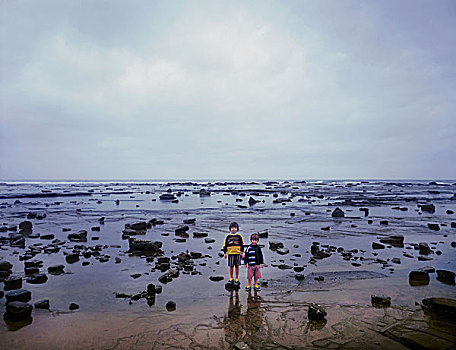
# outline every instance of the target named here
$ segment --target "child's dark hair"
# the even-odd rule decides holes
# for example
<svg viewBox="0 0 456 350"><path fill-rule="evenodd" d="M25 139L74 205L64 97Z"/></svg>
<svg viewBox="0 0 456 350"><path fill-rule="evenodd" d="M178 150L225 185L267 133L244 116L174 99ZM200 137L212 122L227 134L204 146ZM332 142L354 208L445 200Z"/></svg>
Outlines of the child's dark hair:
<svg viewBox="0 0 456 350"><path fill-rule="evenodd" d="M239 227L238 223L234 222L232 222L229 226L229 228L230 232L232 227L238 228L237 229L239 232Z"/></svg>
<svg viewBox="0 0 456 350"><path fill-rule="evenodd" d="M251 233L250 240L252 241L254 239L257 241L259 241L259 235L257 233L253 233L252 235Z"/></svg>

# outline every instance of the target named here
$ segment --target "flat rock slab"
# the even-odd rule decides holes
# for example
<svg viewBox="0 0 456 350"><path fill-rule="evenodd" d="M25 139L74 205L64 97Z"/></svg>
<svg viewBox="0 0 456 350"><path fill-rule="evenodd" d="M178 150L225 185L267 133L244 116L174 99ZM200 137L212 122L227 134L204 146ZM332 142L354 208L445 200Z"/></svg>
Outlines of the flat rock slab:
<svg viewBox="0 0 456 350"><path fill-rule="evenodd" d="M350 280L358 280L378 278L384 278L388 276L381 273L370 271L361 270L359 271L347 271L329 272L311 273L306 276L304 280L300 283L300 287L305 287L306 285L313 286L317 284L321 285L322 282L326 284L334 284L343 283ZM320 277L324 278L322 281ZM319 280L315 280L316 277Z"/></svg>

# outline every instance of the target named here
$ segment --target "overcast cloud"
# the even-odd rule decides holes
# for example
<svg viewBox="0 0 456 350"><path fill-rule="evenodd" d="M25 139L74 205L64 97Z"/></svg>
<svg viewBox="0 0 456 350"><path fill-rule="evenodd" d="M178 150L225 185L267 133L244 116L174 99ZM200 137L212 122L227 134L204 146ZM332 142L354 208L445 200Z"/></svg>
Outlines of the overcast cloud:
<svg viewBox="0 0 456 350"><path fill-rule="evenodd" d="M449 1L211 1L39 1L1 0L0 4L1 22L1 54L0 180L44 179L210 179L456 179L456 2Z"/></svg>

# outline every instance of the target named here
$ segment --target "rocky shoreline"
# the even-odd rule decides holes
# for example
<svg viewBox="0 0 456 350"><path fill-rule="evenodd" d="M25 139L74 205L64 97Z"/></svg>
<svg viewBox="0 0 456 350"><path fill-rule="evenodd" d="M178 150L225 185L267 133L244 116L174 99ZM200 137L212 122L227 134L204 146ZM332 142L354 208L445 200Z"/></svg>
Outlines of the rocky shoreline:
<svg viewBox="0 0 456 350"><path fill-rule="evenodd" d="M206 342L206 347L268 348L278 344L294 347L299 335L294 333L281 343L273 340L274 325L268 322L292 324L298 328L308 324L300 339L308 346L344 348L350 341L334 341L327 333L344 315L340 308L363 308L374 315L380 309L420 319L413 328L421 338L398 336L398 328L376 329L379 318L371 321L369 328L372 344L385 337L405 348L419 346L426 348L439 341L442 349L455 340L444 332L440 334L428 319L436 320L445 327L454 327L455 314L456 184L452 182L341 182L266 181L262 182L89 183L67 184L1 184L0 249L0 310L5 318L1 332L12 345L20 334L45 329L46 317L70 315L81 317L92 311L121 313L164 314L173 318L162 329L165 333L175 329L172 324L192 325L185 322L195 303L234 304L214 319L210 313L201 315L216 335ZM239 221L245 240L253 232L258 232L267 263L260 295L249 296L243 291L224 290L227 271L221 248L230 220ZM300 314L279 322L275 317L280 302L284 313ZM345 340L353 338L362 327L358 325L350 332L344 327ZM201 346L170 334L170 338L196 348ZM270 341L255 342L252 334L261 335ZM260 321L269 327L251 327L251 323ZM302 303L302 297L315 301ZM242 321L241 332L235 321ZM248 304L256 305L253 313ZM338 303L337 293L343 295ZM297 318L302 325L294 325ZM55 342L50 335L49 344Z"/></svg>

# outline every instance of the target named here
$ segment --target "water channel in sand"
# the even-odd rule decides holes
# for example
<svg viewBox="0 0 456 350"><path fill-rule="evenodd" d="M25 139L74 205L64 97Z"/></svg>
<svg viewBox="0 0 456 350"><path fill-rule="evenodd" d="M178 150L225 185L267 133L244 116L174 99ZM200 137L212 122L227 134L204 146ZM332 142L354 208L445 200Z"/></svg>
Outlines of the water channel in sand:
<svg viewBox="0 0 456 350"><path fill-rule="evenodd" d="M424 266L455 271L456 255L451 243L456 240L456 229L451 227L456 206L454 182L448 181L442 183L369 181L361 182L217 182L166 183L162 182L124 183L103 182L85 183L0 183L0 223L9 228L25 220L29 213L47 214L43 220L32 219L33 233L50 234L64 242L58 252L36 254L33 259L43 260L42 273L55 264L65 264L65 275L49 275L45 284L30 284L25 281L23 258L30 246L43 247L52 241L27 237L25 248L11 247L6 239L11 231L2 233L0 258L13 264L13 275L24 277L23 288L32 291L31 303L49 298L51 311L34 309L32 319L23 324L1 323L0 330L2 347L11 348L230 348L241 341L253 348L301 348L312 347L355 348L367 345L371 348L405 348L421 336L420 345L439 344L439 348L454 345L454 324L428 318L417 304L425 297L456 297L455 286L437 281L434 273L428 285L413 288L408 281L408 272ZM163 220L165 224L152 227L141 239L163 242L164 256L171 257L185 251L202 253L204 258L194 259L194 274L183 274L163 286L163 292L157 295L152 306L143 298L130 303L129 299L115 298L115 293L135 294L145 290L150 282L160 286L158 279L163 273L144 257L128 255L128 241L121 238L125 224L153 219ZM229 222L238 221L245 239L253 232L268 231L268 237L261 240L267 265L263 271L265 285L259 293L230 292L223 289L227 274L226 261L219 256ZM101 254L109 258L104 263L92 255L72 264L66 263L64 253L72 252L75 245L101 246ZM347 261L336 250L330 257L311 263L311 242L356 251ZM404 246L373 250L372 243L387 235L404 235ZM322 304L328 312L325 322L315 323L307 319L308 304L313 302ZM392 307L380 310L371 305L370 294L384 294L392 297ZM176 241L175 229L184 225L183 220L195 217L196 223L189 225L189 237L183 242ZM428 261L419 261L420 255L412 244L426 241L434 252ZM80 230L88 230L88 243L69 242L66 235ZM281 241L290 252L283 256L269 249L269 241ZM297 281L295 270L277 268L281 264L304 268L305 280ZM179 202L161 201L158 196L169 192L175 194ZM206 244L203 238L193 238L193 232L204 232L216 242ZM345 218L332 218L331 213L336 206L345 211ZM419 204L435 204L435 213L420 211ZM168 313L165 306L171 300L176 302L177 310ZM223 282L211 282L209 276L226 276ZM431 231L427 223L439 223L440 231ZM68 307L73 301L81 308L70 312ZM4 296L0 301L0 313L5 313ZM241 282L245 285L245 269L241 268ZM211 192L210 196L200 195L201 188ZM369 215L365 217L360 207L369 208ZM250 196L259 201L253 205L248 204ZM324 281L316 281L313 276L325 276ZM400 264L391 263L391 258L400 258ZM106 217L103 226L98 223L99 217ZM100 226L100 231L90 231L93 226ZM140 278L132 279L131 274L141 274ZM287 199L282 203L273 203L278 199ZM329 225L330 231L320 230Z"/></svg>

